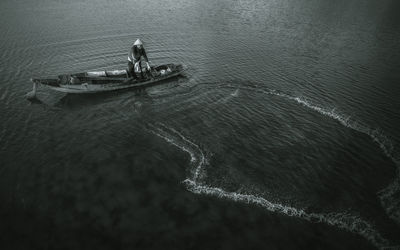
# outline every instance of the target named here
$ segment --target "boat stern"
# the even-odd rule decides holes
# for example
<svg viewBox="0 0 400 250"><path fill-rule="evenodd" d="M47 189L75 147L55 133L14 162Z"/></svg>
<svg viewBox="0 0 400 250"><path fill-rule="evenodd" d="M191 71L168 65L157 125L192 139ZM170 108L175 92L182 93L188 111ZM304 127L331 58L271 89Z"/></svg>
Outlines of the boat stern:
<svg viewBox="0 0 400 250"><path fill-rule="evenodd" d="M59 79L44 79L34 78L29 79L35 84L40 84L50 86L59 86Z"/></svg>

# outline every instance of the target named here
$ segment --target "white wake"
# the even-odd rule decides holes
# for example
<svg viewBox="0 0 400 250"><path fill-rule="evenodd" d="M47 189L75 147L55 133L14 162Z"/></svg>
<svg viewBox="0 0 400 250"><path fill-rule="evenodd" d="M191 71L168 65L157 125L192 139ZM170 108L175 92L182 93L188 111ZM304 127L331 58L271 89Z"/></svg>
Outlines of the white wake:
<svg viewBox="0 0 400 250"><path fill-rule="evenodd" d="M392 141L381 131L377 129L371 129L366 125L356 121L353 121L350 116L346 117L335 112L335 110L327 110L317 106L302 98L292 96L272 90L273 91L265 91L264 93L283 97L296 102L321 114L336 120L344 126L369 136L375 144L376 143L383 152L397 167L397 173L394 180L385 188L378 193L382 206L385 210L388 216L392 219L400 226L400 201L395 197L400 195L400 160L396 154Z"/></svg>
<svg viewBox="0 0 400 250"><path fill-rule="evenodd" d="M317 112L322 115L333 119L337 121L342 125L346 127L369 136L373 142L377 144L382 151L397 167L397 173L392 182L384 189L378 192L378 196L380 199L381 204L388 216L400 226L400 199L396 198L400 196L400 158L395 150L392 140L388 137L379 129L372 129L367 125L354 120L349 116L337 113L335 109L326 109L313 104L304 98L292 96L291 95L274 90L266 90L256 87L240 87L228 85L229 88L240 89L271 95L278 96L289 100L294 101L303 106Z"/></svg>
<svg viewBox="0 0 400 250"><path fill-rule="evenodd" d="M379 232L375 230L371 224L356 216L344 213L310 213L305 210L269 201L262 197L252 194L244 194L237 192L228 192L221 188L205 185L202 177L205 173L206 159L203 152L199 146L185 137L180 132L161 123L156 126L150 125L153 129L149 131L162 138L172 145L177 147L191 156L192 175L183 181L189 191L198 194L209 195L237 202L256 205L261 207L269 211L283 214L290 216L304 219L311 222L324 223L333 226L358 234L366 239L379 249L389 249L390 242L382 237Z"/></svg>

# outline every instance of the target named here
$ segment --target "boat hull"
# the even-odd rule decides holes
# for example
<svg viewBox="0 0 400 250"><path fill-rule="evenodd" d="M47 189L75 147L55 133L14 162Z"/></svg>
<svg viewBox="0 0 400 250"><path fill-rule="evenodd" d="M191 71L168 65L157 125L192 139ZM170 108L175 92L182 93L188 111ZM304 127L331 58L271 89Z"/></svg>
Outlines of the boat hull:
<svg viewBox="0 0 400 250"><path fill-rule="evenodd" d="M178 76L183 73L184 69L181 65L166 64L156 67L152 69L152 74L156 76L150 78L138 80L132 78L120 76L106 77L108 76L88 76L88 73L81 73L69 75L62 75L57 79L30 79L36 84L40 84L58 92L78 94L90 94L113 91L127 89L136 89L149 87L160 83L165 80ZM79 84L70 82L72 78L78 79Z"/></svg>

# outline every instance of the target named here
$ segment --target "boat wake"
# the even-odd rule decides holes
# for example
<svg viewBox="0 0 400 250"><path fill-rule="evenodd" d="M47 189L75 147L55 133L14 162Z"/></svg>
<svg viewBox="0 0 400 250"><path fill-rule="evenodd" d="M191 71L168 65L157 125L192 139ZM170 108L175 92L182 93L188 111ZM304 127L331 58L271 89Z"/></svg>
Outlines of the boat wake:
<svg viewBox="0 0 400 250"><path fill-rule="evenodd" d="M202 174L204 166L206 163L206 159L203 152L200 147L186 138L180 133L174 129L168 127L162 123L157 123L158 127L150 124L151 129L150 132L162 138L171 144L177 147L183 151L188 153L191 158L191 163L194 167L191 170L191 176L192 176L191 180L195 182L200 182L204 175Z"/></svg>
<svg viewBox="0 0 400 250"><path fill-rule="evenodd" d="M265 93L283 97L296 102L321 114L337 121L344 126L369 136L380 148L383 152L397 167L397 174L392 183L378 193L382 205L388 216L398 224L400 224L400 200L396 198L400 195L400 160L396 153L393 143L383 132L378 129L371 129L366 125L356 121L352 120L350 116L344 116L336 112L335 109L329 110L319 107L315 105L303 98L295 97L272 90L273 91L266 91Z"/></svg>
<svg viewBox="0 0 400 250"><path fill-rule="evenodd" d="M394 147L392 140L379 129L372 129L367 125L354 120L350 117L339 113L334 109L326 109L316 105L304 98L294 96L274 90L265 90L257 86L251 87L241 87L228 85L227 88L246 90L281 97L293 101L322 115L338 121L342 125L370 137L374 143L376 143L385 155L394 163L397 168L397 173L393 181L384 189L378 192L378 196L382 206L389 217L399 225L400 225L400 199L396 198L400 196L400 158Z"/></svg>
<svg viewBox="0 0 400 250"><path fill-rule="evenodd" d="M218 187L214 187L207 185L205 180L207 160L204 153L199 146L187 138L178 131L161 123L154 125L149 125L150 129L149 131L163 139L172 145L189 154L191 158L191 168L189 177L183 181L188 190L196 194L208 195L237 202L248 204L252 204L263 208L269 211L278 213L293 217L301 218L310 222L323 223L360 235L366 239L379 249L390 249L390 245L389 241L382 237L379 232L374 229L373 225L358 217L347 213L317 213L307 212L306 210L272 202L259 195L253 194L248 194L237 192L230 192Z"/></svg>

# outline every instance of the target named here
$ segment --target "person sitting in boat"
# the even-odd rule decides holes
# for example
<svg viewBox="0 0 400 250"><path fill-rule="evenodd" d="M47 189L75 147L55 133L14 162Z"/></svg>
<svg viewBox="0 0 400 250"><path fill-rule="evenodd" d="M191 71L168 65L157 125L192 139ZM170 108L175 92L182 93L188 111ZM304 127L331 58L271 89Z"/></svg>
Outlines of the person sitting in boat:
<svg viewBox="0 0 400 250"><path fill-rule="evenodd" d="M146 53L141 40L137 39L130 50L128 56L128 74L136 79L137 79L137 76L135 72L139 72L140 71L142 79L144 78L143 72L142 69L142 62L143 60L146 64L146 68L151 75L151 70Z"/></svg>

